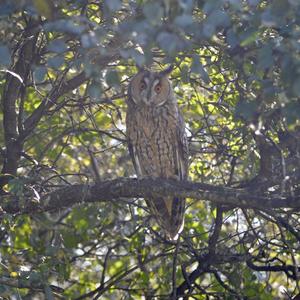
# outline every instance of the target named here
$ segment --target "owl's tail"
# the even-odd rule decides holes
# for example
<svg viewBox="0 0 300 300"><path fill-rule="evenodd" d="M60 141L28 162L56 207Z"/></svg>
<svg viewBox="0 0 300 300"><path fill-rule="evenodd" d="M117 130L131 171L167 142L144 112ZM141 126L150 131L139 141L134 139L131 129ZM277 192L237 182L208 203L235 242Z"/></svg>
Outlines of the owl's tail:
<svg viewBox="0 0 300 300"><path fill-rule="evenodd" d="M164 197L164 198L147 199L147 203L153 215L156 217L158 225L162 227L166 234L168 239L172 241L176 241L178 239L179 235L183 229L184 223L185 199L181 198Z"/></svg>

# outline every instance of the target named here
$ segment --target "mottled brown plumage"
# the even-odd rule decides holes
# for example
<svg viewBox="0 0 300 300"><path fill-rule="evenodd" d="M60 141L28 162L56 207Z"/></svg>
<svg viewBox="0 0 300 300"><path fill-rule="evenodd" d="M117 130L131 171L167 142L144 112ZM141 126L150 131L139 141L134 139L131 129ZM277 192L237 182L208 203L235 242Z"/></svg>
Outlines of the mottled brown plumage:
<svg viewBox="0 0 300 300"><path fill-rule="evenodd" d="M171 84L167 77L168 71L156 72L152 72L143 70L133 77L129 86L127 104L128 105L126 118L128 145L131 156L138 178L150 176L150 177L173 178L179 180L183 180L187 178L188 166L188 149L185 131L184 121L178 107ZM185 199L169 197L146 199L147 204L151 211L165 231L169 239L177 239L178 235L182 229L184 221L184 217Z"/></svg>

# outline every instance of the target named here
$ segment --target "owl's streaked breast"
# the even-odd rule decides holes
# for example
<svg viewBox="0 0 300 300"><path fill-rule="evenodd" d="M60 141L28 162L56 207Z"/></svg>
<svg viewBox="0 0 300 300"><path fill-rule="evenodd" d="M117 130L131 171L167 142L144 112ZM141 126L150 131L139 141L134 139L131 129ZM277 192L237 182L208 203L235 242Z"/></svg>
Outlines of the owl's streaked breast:
<svg viewBox="0 0 300 300"><path fill-rule="evenodd" d="M143 175L157 177L168 177L166 178L174 177L175 168L174 153L174 147L172 146L176 140L176 133L177 107L145 107L136 111L135 116L135 126L140 129L136 133L135 146L140 163Z"/></svg>
<svg viewBox="0 0 300 300"><path fill-rule="evenodd" d="M177 105L176 99L173 93L172 86L167 77L169 71L155 72L141 71L132 78L128 91L126 123L126 132L128 141L129 151L138 177L152 176L150 177L172 178L182 180L186 179L188 169L187 142L185 134L184 122ZM153 214L166 233L168 238L172 240L176 240L183 227L184 219L185 199L168 196L145 199L147 204Z"/></svg>

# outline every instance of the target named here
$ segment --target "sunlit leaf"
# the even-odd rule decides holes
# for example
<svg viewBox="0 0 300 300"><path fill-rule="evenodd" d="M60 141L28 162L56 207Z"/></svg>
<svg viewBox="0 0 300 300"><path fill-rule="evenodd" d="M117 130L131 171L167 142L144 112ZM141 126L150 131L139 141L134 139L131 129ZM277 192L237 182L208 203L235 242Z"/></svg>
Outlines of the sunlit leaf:
<svg viewBox="0 0 300 300"><path fill-rule="evenodd" d="M51 0L33 0L34 5L36 9L39 14L46 17L47 18L51 19L53 15L53 4Z"/></svg>

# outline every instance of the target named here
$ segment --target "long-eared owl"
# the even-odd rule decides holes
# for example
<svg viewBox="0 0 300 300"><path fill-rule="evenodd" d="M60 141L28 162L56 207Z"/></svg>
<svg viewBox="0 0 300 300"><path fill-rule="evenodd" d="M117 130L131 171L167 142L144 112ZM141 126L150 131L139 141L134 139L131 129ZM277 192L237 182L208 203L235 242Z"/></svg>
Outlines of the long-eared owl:
<svg viewBox="0 0 300 300"><path fill-rule="evenodd" d="M171 67L159 72L154 72L147 70L142 70L133 77L129 85L128 91L126 123L128 144L129 150L138 178L150 177L155 178L171 178L179 180L186 180L188 171L188 146L185 131L185 126L183 118L179 110L177 102L168 76L172 69ZM158 223L164 230L167 236L171 240L176 240L183 227L184 221L185 199L170 196L146 199L146 202L151 212L156 218Z"/></svg>

